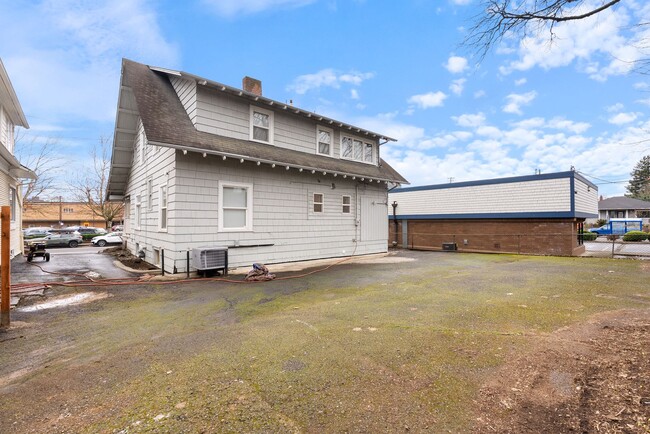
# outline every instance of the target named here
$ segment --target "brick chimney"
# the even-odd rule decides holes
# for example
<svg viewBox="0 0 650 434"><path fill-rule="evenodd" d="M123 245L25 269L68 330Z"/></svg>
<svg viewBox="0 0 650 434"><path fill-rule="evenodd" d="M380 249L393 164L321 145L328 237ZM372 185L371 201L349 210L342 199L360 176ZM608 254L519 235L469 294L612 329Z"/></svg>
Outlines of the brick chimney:
<svg viewBox="0 0 650 434"><path fill-rule="evenodd" d="M244 91L255 94L255 95L262 96L262 81L246 76L242 80L242 87Z"/></svg>

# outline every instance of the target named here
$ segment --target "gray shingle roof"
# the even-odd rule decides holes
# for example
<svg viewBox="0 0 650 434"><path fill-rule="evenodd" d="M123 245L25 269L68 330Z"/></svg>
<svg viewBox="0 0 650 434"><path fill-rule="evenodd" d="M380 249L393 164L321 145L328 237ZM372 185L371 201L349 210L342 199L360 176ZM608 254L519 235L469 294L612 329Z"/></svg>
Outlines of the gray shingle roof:
<svg viewBox="0 0 650 434"><path fill-rule="evenodd" d="M399 183L409 182L382 159L379 166L331 158L258 143L250 141L231 138L199 131L195 128L165 73L151 70L148 66L124 59L123 74L132 90L148 141L157 144L165 144L175 147L252 159L295 167L303 167L318 170Z"/></svg>
<svg viewBox="0 0 650 434"><path fill-rule="evenodd" d="M650 202L623 196L618 196L605 199L599 201L598 206L598 210L650 210Z"/></svg>

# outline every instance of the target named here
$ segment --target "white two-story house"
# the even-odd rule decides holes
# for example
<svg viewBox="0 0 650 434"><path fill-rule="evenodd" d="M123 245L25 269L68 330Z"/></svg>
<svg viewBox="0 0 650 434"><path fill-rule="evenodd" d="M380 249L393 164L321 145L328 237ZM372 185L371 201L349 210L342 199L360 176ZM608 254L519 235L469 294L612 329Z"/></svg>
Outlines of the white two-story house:
<svg viewBox="0 0 650 434"><path fill-rule="evenodd" d="M0 206L10 206L11 229L10 248L10 256L13 257L22 253L22 199L20 178L36 179L34 172L20 164L14 155L15 135L15 127L30 128L27 121L3 63L0 59Z"/></svg>
<svg viewBox="0 0 650 434"><path fill-rule="evenodd" d="M242 90L183 72L154 67L123 60L107 199L125 201L125 236L128 248L159 267L164 263L165 272L186 271L187 250L207 246L227 246L230 266L249 265L254 262L273 263L385 252L387 248L387 193L389 186L408 182L379 157L381 146L392 138L264 97L258 79L244 78Z"/></svg>

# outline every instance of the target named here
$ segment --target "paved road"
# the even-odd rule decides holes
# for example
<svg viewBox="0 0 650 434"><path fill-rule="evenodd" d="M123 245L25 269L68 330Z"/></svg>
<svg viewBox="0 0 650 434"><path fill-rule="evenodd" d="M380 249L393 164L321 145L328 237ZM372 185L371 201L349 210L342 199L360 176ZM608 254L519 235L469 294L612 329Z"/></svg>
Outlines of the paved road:
<svg viewBox="0 0 650 434"><path fill-rule="evenodd" d="M47 250L51 256L51 260L47 262L40 258L35 258L32 264L28 263L25 257L19 256L13 259L11 267L12 284L23 283L36 283L45 282L79 280L80 276L73 274L82 274L92 271L100 274L102 278L114 278L129 277L133 275L117 267L113 263L114 257L100 253L104 248L83 245L76 248L51 248ZM58 274L51 274L47 272L53 272Z"/></svg>

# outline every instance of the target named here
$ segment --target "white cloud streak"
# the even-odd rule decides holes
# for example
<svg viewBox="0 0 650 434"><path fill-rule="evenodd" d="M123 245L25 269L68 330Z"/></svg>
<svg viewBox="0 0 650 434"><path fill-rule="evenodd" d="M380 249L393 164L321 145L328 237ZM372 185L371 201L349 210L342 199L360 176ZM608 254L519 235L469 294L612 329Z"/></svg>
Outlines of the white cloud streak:
<svg viewBox="0 0 650 434"><path fill-rule="evenodd" d="M258 13L268 10L288 9L299 8L314 3L316 0L203 0L204 4L218 15L225 17L232 18L237 16Z"/></svg>
<svg viewBox="0 0 650 434"><path fill-rule="evenodd" d="M313 90L323 87L328 87L337 89L341 87L341 83L353 86L360 86L364 81L374 77L374 73L370 72L352 72L342 73L331 68L327 68L312 74L307 74L299 76L293 80L291 84L287 86L287 90L295 93L301 95Z"/></svg>
<svg viewBox="0 0 650 434"><path fill-rule="evenodd" d="M440 107L444 105L444 101L447 97L447 95L440 91L435 92L430 92L423 94L413 95L408 99L408 103L416 106L422 109L425 109L435 107Z"/></svg>
<svg viewBox="0 0 650 434"><path fill-rule="evenodd" d="M521 107L529 104L536 98L537 94L534 90L523 94L510 94L506 97L507 103L502 109L503 112L521 115L523 114Z"/></svg>

